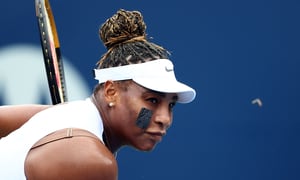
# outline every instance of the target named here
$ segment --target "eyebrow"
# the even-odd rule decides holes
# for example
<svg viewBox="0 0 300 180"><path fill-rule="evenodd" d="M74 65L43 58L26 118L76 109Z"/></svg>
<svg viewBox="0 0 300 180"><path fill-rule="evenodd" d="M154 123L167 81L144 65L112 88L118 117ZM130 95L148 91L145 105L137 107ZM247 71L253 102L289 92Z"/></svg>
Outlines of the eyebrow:
<svg viewBox="0 0 300 180"><path fill-rule="evenodd" d="M145 93L152 93L156 94L161 97L164 98L166 97L168 93L166 93L155 91L150 89L144 88L146 90ZM177 101L178 100L178 96L176 95L175 94L172 98L173 101Z"/></svg>
<svg viewBox="0 0 300 180"><path fill-rule="evenodd" d="M142 86L136 83L133 81L131 81L135 83L132 84L134 84L138 87L142 89L144 91L143 94L152 93L153 93L163 98L165 98L168 93L165 93L152 90ZM176 102L177 100L178 102L178 95L174 95L172 98L172 100ZM174 94L176 94L175 92Z"/></svg>

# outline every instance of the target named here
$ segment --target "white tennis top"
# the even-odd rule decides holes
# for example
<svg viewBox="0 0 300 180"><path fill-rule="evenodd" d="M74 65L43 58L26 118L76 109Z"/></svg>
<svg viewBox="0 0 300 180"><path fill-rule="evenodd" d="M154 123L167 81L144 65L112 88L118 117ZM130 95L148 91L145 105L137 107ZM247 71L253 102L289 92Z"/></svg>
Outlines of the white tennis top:
<svg viewBox="0 0 300 180"><path fill-rule="evenodd" d="M38 113L34 116L20 128L0 140L0 179L11 180L26 180L24 169L24 164L26 156L33 144L43 137L57 130L68 128L79 128L84 129L94 134L103 142L102 135L103 131L103 127L102 120L96 107L89 98L81 101L76 101L54 106Z"/></svg>

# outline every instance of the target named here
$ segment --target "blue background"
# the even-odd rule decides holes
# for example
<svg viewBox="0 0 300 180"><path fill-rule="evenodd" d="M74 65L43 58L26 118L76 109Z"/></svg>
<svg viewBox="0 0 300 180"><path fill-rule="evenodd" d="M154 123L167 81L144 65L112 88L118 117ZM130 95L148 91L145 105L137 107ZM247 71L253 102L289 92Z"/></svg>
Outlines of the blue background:
<svg viewBox="0 0 300 180"><path fill-rule="evenodd" d="M90 73L96 62L105 51L104 47L98 37L98 27L120 8L142 11L147 28L148 37L153 37L152 41L163 46L171 51L177 78L196 88L197 96L194 102L186 105L177 104L173 125L163 142L151 153L138 152L130 148L122 148L117 157L120 169L119 179L141 180L164 179L243 180L293 180L300 179L300 133L299 96L300 58L299 54L300 42L299 32L300 2L295 0L221 0L199 1L194 0L176 1L160 1L156 0L146 1L125 0L121 1L72 1L52 0L51 4L54 14L61 45L61 51L81 73L92 89L95 83ZM0 1L0 47L18 43L40 44L38 29L33 0L18 0L14 1ZM263 103L261 107L250 102L259 97Z"/></svg>

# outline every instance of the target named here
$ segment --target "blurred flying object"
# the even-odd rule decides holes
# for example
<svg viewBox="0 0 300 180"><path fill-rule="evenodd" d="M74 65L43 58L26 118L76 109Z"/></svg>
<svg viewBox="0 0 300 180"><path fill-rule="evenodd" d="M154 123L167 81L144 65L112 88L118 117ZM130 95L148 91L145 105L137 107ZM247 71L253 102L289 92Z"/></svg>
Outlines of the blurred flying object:
<svg viewBox="0 0 300 180"><path fill-rule="evenodd" d="M255 98L257 99L252 100L252 104L257 104L260 108L262 106L262 102L259 98Z"/></svg>

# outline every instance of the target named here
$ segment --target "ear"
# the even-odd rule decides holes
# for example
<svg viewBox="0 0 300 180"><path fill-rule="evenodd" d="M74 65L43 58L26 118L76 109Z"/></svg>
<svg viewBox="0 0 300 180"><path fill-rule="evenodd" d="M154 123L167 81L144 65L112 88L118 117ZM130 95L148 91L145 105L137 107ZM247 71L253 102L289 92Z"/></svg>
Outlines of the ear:
<svg viewBox="0 0 300 180"><path fill-rule="evenodd" d="M118 91L117 84L112 81L108 80L110 81L106 81L104 85L104 92L105 100L108 102L115 102L117 98L118 94Z"/></svg>

